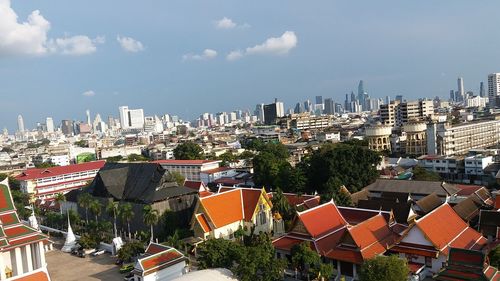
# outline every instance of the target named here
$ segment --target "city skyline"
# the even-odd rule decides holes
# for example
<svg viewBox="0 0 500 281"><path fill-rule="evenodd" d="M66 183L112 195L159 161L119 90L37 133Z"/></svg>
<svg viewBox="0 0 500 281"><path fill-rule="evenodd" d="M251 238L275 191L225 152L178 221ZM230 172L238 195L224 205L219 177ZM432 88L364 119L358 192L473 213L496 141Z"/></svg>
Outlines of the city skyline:
<svg viewBox="0 0 500 281"><path fill-rule="evenodd" d="M479 92L479 82L487 82L488 73L496 72L500 57L496 51L497 39L489 36L494 30L494 13L500 6L497 2L491 1L478 5L464 1L455 2L453 6L433 3L340 3L320 2L315 7L297 2L267 4L265 13L254 4L222 2L217 8L193 1L174 4L162 3L158 5L123 3L115 21L109 22L107 16L117 11L114 4L95 2L60 2L42 3L34 1L12 2L4 0L0 2L13 17L1 17L6 26L15 29L32 15L41 21L31 21L32 25L43 24L45 39L34 50L28 41L15 50L19 41L0 46L0 71L4 80L0 94L4 99L5 108L0 114L1 126L15 129L15 116L22 114L27 128L49 116L56 120L70 118L85 120L84 111L88 109L103 116L117 116L116 108L125 104L135 108L144 108L145 113L170 113L191 121L203 112L216 112L239 108L252 110L256 103L270 103L275 97L284 102L286 108L293 108L296 102L321 96L342 104L345 94L355 91L359 80L365 81L367 91L371 96L380 98L402 94L408 99L439 96L447 97L450 89L456 89L456 77L464 77L464 89ZM73 19L64 14L69 6L80 11ZM474 21L463 21L472 14L476 16ZM352 20L362 16L363 24ZM26 83L19 83L19 77L23 77ZM204 9L190 9L193 5ZM182 11L183 17L176 15Z"/></svg>

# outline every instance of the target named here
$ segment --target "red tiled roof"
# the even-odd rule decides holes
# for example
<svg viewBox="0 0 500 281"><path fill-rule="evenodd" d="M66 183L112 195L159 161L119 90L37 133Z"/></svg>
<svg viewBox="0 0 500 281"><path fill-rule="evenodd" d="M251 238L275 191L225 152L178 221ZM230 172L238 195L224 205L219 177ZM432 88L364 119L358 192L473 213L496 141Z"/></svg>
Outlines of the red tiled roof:
<svg viewBox="0 0 500 281"><path fill-rule="evenodd" d="M103 167L106 161L94 161L92 162L88 162L84 163L65 166L61 166L45 168L34 168L26 170L16 177L16 179L21 181L26 180L45 178L50 177L79 172L91 170L95 170L99 169Z"/></svg>
<svg viewBox="0 0 500 281"><path fill-rule="evenodd" d="M236 189L231 191L220 193L210 196L200 198L200 202L208 217L217 229L218 228L234 222L240 221L244 219L242 199L242 195L240 189Z"/></svg>
<svg viewBox="0 0 500 281"><path fill-rule="evenodd" d="M498 210L499 208L500 210L500 195L497 195L495 198L494 208Z"/></svg>
<svg viewBox="0 0 500 281"><path fill-rule="evenodd" d="M202 228L205 233L210 232L212 230L204 214L196 214L196 218L199 224Z"/></svg>
<svg viewBox="0 0 500 281"><path fill-rule="evenodd" d="M235 185L244 183L245 182L244 180L240 180L231 178L223 178L225 177L218 179L213 182L216 184L231 185Z"/></svg>
<svg viewBox="0 0 500 281"><path fill-rule="evenodd" d="M412 262L408 262L408 267L410 270L410 272L415 274L416 273L423 267L424 267L424 264Z"/></svg>
<svg viewBox="0 0 500 281"><path fill-rule="evenodd" d="M428 214L416 221L416 225L424 234L431 243L438 249L447 253L447 249L449 244L453 247L469 249L473 247L479 247L485 244L485 238L481 236L478 232L468 227L468 226L455 212L449 205L445 203Z"/></svg>
<svg viewBox="0 0 500 281"><path fill-rule="evenodd" d="M305 199L306 200L312 199L316 197L316 195L306 195L308 194L300 195L292 193L283 193L283 194L286 198L289 204L293 206L296 206L304 203Z"/></svg>
<svg viewBox="0 0 500 281"><path fill-rule="evenodd" d="M335 204L331 201L317 207L307 210L303 212L298 212L298 217L302 222L309 233L313 238L316 238L326 234L347 225L347 223L340 213Z"/></svg>
<svg viewBox="0 0 500 281"><path fill-rule="evenodd" d="M28 275L22 276L24 277L16 278L15 277L11 280L22 281L49 281L48 273L47 273L43 271L39 271Z"/></svg>
<svg viewBox="0 0 500 281"><path fill-rule="evenodd" d="M203 191L199 192L200 199L201 198L206 197L214 194L213 192L207 191Z"/></svg>
<svg viewBox="0 0 500 281"><path fill-rule="evenodd" d="M1 222L3 226L7 226L12 224L19 223L19 220L17 216L17 213L13 212L1 215L0 216L0 222Z"/></svg>
<svg viewBox="0 0 500 281"><path fill-rule="evenodd" d="M347 207L338 207L339 210L342 215L347 222L352 225L355 225L361 222L363 222L379 214L383 215L387 222L389 222L390 218L390 213L391 212L366 209Z"/></svg>
<svg viewBox="0 0 500 281"><path fill-rule="evenodd" d="M457 193L458 196L467 196L472 194L483 187L482 186L474 185L463 185L459 184L455 186L460 190Z"/></svg>
<svg viewBox="0 0 500 281"><path fill-rule="evenodd" d="M15 209L12 197L8 186L1 184L0 185L0 212L10 211Z"/></svg>
<svg viewBox="0 0 500 281"><path fill-rule="evenodd" d="M283 250L286 251L290 251L293 246L301 243L305 240L296 238L285 236L277 239L272 242L274 247L277 249Z"/></svg>
<svg viewBox="0 0 500 281"><path fill-rule="evenodd" d="M200 165L208 163L211 163L220 162L220 160L178 160L171 159L167 160L161 160L151 161L154 163L164 164L171 165Z"/></svg>
<svg viewBox="0 0 500 281"><path fill-rule="evenodd" d="M420 245L408 243L401 242L389 249L391 251L399 253L406 253L406 254L422 256L426 257L437 258L439 251L434 248L435 247L430 246Z"/></svg>
<svg viewBox="0 0 500 281"><path fill-rule="evenodd" d="M167 265L172 262L184 256L176 250L172 248L169 250L163 251L149 257L144 258L139 260L140 263L144 271L144 275L147 275L146 271L159 267L161 267Z"/></svg>
<svg viewBox="0 0 500 281"><path fill-rule="evenodd" d="M320 205L320 196L314 196L316 197L304 200L303 205L304 206L308 209L315 207Z"/></svg>
<svg viewBox="0 0 500 281"><path fill-rule="evenodd" d="M205 186L203 182L201 181L192 181L186 180L183 185L186 187L193 189L197 191L201 190L199 189Z"/></svg>
<svg viewBox="0 0 500 281"><path fill-rule="evenodd" d="M154 243L150 243L147 248L145 252L146 253L152 255L156 254L163 251L171 249L172 248L163 245Z"/></svg>

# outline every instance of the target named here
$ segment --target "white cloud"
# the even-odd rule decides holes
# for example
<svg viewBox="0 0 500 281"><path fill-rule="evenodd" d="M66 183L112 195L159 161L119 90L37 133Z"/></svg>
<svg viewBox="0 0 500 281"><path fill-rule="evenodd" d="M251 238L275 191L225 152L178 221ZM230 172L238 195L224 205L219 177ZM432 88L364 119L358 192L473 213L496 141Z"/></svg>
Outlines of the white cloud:
<svg viewBox="0 0 500 281"><path fill-rule="evenodd" d="M96 93L94 91L90 90L86 91L81 94L86 97L92 97L96 95Z"/></svg>
<svg viewBox="0 0 500 281"><path fill-rule="evenodd" d="M248 28L251 26L247 23L242 24L238 24L231 19L226 17L223 17L223 18L214 22L216 28L219 29L225 29L244 28Z"/></svg>
<svg viewBox="0 0 500 281"><path fill-rule="evenodd" d="M43 55L48 53L57 52L76 55L94 53L96 49L95 44L100 42L103 39L99 37L93 40L86 36L80 35L72 37L49 39L47 34L51 27L50 22L43 17L39 10L32 11L25 22L18 22L18 17L15 11L11 7L11 0L0 0L0 56L13 55Z"/></svg>
<svg viewBox="0 0 500 281"><path fill-rule="evenodd" d="M117 38L117 40L122 48L124 50L128 52L139 52L144 50L144 47L142 43L141 42L130 37L122 37L118 35Z"/></svg>
<svg viewBox="0 0 500 281"><path fill-rule="evenodd" d="M226 57L227 60L232 61L237 60L247 55L257 55L261 54L274 55L285 55L289 53L291 49L295 48L297 44L297 37L293 31L286 31L279 37L273 37L269 38L261 44L246 48L245 51L237 50L231 51Z"/></svg>
<svg viewBox="0 0 500 281"><path fill-rule="evenodd" d="M56 53L60 53L66 55L74 55L76 56L89 54L94 53L97 49L96 44L102 44L105 42L105 38L101 36L92 39L87 36L77 35L77 36L58 38L54 40L49 40L48 44L48 48L50 52Z"/></svg>
<svg viewBox="0 0 500 281"><path fill-rule="evenodd" d="M226 59L230 61L234 61L240 59L242 56L243 58L243 52L239 50L234 50L236 51L231 51L226 57Z"/></svg>
<svg viewBox="0 0 500 281"><path fill-rule="evenodd" d="M206 49L201 53L203 54L191 54L191 53L183 55L183 60L208 60L213 59L217 56L217 52L215 50L211 49Z"/></svg>
<svg viewBox="0 0 500 281"><path fill-rule="evenodd" d="M297 45L297 37L293 31L286 31L279 37L273 37L269 38L262 44L247 48L246 51L247 54L265 54L282 55L286 54Z"/></svg>

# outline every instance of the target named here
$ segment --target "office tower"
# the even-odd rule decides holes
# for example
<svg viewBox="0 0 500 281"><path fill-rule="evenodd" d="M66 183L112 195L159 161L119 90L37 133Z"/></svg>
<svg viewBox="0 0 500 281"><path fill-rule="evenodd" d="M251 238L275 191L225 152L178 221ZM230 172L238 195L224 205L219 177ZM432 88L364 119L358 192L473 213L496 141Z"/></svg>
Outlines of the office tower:
<svg viewBox="0 0 500 281"><path fill-rule="evenodd" d="M500 96L500 73L493 73L488 75L488 87L489 107L491 108L495 107L497 97Z"/></svg>
<svg viewBox="0 0 500 281"><path fill-rule="evenodd" d="M403 96L401 95L396 95L395 100L400 102L401 104L403 101Z"/></svg>
<svg viewBox="0 0 500 281"><path fill-rule="evenodd" d="M257 104L256 107L254 114L257 116L257 120L261 122L263 122L265 121L264 108L264 104Z"/></svg>
<svg viewBox="0 0 500 281"><path fill-rule="evenodd" d="M344 112L344 111L341 104L337 103L335 103L335 113L340 113Z"/></svg>
<svg viewBox="0 0 500 281"><path fill-rule="evenodd" d="M356 95L355 95L353 91L351 91L351 100L350 101L352 102L357 101Z"/></svg>
<svg viewBox="0 0 500 281"><path fill-rule="evenodd" d="M108 126L110 129L114 127L115 127L115 125L114 118L112 116L108 116Z"/></svg>
<svg viewBox="0 0 500 281"><path fill-rule="evenodd" d="M391 100L390 96L386 96L385 100L385 104L389 104L391 101Z"/></svg>
<svg viewBox="0 0 500 281"><path fill-rule="evenodd" d="M298 102L295 107L294 109L294 113L297 114L303 113L304 111L302 104L303 103Z"/></svg>
<svg viewBox="0 0 500 281"><path fill-rule="evenodd" d="M463 78L461 77L460 76L457 80L458 88L458 95L459 101L464 101L465 99L465 94Z"/></svg>
<svg viewBox="0 0 500 281"><path fill-rule="evenodd" d="M144 125L144 114L143 109L129 109L128 106L122 106L120 107L119 108L121 128L125 130L128 129L143 129Z"/></svg>
<svg viewBox="0 0 500 281"><path fill-rule="evenodd" d="M53 133L54 131L54 123L52 118L51 117L47 117L46 120L46 128L48 133Z"/></svg>
<svg viewBox="0 0 500 281"><path fill-rule="evenodd" d="M72 136L73 134L73 122L70 120L62 120L61 123L61 130L64 135L68 136Z"/></svg>
<svg viewBox="0 0 500 281"><path fill-rule="evenodd" d="M332 115L335 114L335 104L333 100L334 99L328 98L326 100L325 98L324 109L324 113L328 115Z"/></svg>
<svg viewBox="0 0 500 281"><path fill-rule="evenodd" d="M480 86L479 95L480 97L484 97L485 95L484 82L480 82Z"/></svg>
<svg viewBox="0 0 500 281"><path fill-rule="evenodd" d="M363 80L360 80L358 86L358 99L359 103L362 108L362 110L364 110L363 105L364 107L366 102L365 99L365 93Z"/></svg>
<svg viewBox="0 0 500 281"><path fill-rule="evenodd" d="M86 112L87 122L87 124L91 125L91 121L90 112L87 108Z"/></svg>
<svg viewBox="0 0 500 281"><path fill-rule="evenodd" d="M265 116L264 123L267 125L275 124L277 118L285 116L284 115L284 106L283 102L279 102L276 98L273 104L264 105L264 118Z"/></svg>
<svg viewBox="0 0 500 281"><path fill-rule="evenodd" d="M455 102L456 100L455 94L454 90L450 90L450 101Z"/></svg>
<svg viewBox="0 0 500 281"><path fill-rule="evenodd" d="M311 112L312 110L312 105L310 101L311 100L307 100L305 101L304 102L304 111L307 112Z"/></svg>
<svg viewBox="0 0 500 281"><path fill-rule="evenodd" d="M361 106L363 106L363 110L366 111L367 111L371 110L370 105L370 98L368 94L368 93L365 92L363 95L364 104Z"/></svg>
<svg viewBox="0 0 500 281"><path fill-rule="evenodd" d="M350 95L346 94L344 104L344 112L349 112L351 111L350 108L349 96Z"/></svg>
<svg viewBox="0 0 500 281"><path fill-rule="evenodd" d="M23 132L25 131L24 122L22 115L18 115L17 122L18 126L18 130L19 132Z"/></svg>
<svg viewBox="0 0 500 281"><path fill-rule="evenodd" d="M384 105L380 105L380 115L383 123L388 125L400 127L410 121L417 119L424 119L428 117L432 117L434 113L434 108L433 101L429 100L421 100L419 101L405 102L401 103L397 101L394 101L389 104Z"/></svg>
<svg viewBox="0 0 500 281"><path fill-rule="evenodd" d="M315 98L316 104L315 102L316 106L315 109L320 109L322 112L324 109L323 97L321 96L316 96Z"/></svg>

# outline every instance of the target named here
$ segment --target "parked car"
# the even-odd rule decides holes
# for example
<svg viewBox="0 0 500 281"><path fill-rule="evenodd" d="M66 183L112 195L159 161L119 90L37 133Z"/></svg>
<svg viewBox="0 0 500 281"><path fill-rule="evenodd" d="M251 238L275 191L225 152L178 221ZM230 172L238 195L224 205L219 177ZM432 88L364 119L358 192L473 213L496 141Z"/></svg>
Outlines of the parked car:
<svg viewBox="0 0 500 281"><path fill-rule="evenodd" d="M105 252L105 250L98 250L98 249L91 255L96 256L98 256L104 254Z"/></svg>

